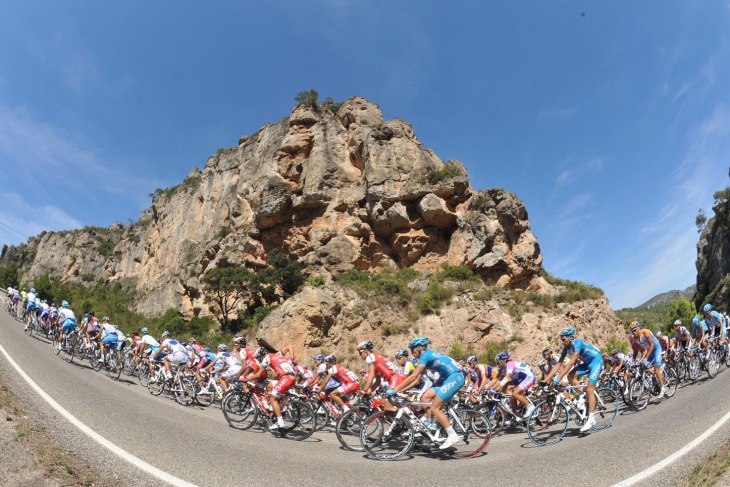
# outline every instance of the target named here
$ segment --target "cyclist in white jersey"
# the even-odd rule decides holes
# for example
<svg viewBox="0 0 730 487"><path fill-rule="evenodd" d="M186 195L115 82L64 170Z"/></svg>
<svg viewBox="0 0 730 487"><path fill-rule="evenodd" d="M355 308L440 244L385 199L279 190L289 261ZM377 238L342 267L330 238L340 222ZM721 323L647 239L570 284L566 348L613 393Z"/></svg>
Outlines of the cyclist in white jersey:
<svg viewBox="0 0 730 487"><path fill-rule="evenodd" d="M164 331L161 336L162 341L160 347L155 354L154 357L156 359L160 356L162 351L166 349L169 353L163 357L166 379L172 379L171 368L171 364L178 366L188 362L190 358L184 345L171 337L169 331Z"/></svg>

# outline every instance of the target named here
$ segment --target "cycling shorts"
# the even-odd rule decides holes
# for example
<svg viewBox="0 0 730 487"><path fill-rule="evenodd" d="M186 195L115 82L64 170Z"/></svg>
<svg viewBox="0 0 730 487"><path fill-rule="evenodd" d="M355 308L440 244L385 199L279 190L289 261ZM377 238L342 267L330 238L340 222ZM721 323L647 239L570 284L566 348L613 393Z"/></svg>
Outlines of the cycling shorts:
<svg viewBox="0 0 730 487"><path fill-rule="evenodd" d="M26 310L26 312L29 312L35 310L36 308L34 303L28 303Z"/></svg>
<svg viewBox="0 0 730 487"><path fill-rule="evenodd" d="M167 351L162 351L157 358L154 358L154 357L156 353L159 349L159 347L150 347L149 351L148 352L150 360L154 361L155 362L162 362L164 357L168 355Z"/></svg>
<svg viewBox="0 0 730 487"><path fill-rule="evenodd" d="M597 385L598 381L601 373L603 369L602 357L598 356L592 361L588 363L583 363L583 362L573 368L577 371L578 376L588 375L589 379L589 384Z"/></svg>
<svg viewBox="0 0 730 487"><path fill-rule="evenodd" d="M201 370L208 365L210 361L209 360L207 357L204 357L200 359L197 364L197 369L200 370Z"/></svg>
<svg viewBox="0 0 730 487"><path fill-rule="evenodd" d="M71 319L66 319L63 326L62 331L65 333L71 332L75 330L77 325L75 321Z"/></svg>
<svg viewBox="0 0 730 487"><path fill-rule="evenodd" d="M342 384L341 382L334 379L330 379L330 381L325 385L324 392L329 393L341 386Z"/></svg>
<svg viewBox="0 0 730 487"><path fill-rule="evenodd" d="M121 352L125 347L126 345L126 340L120 340L122 341L118 341L117 348L117 350Z"/></svg>
<svg viewBox="0 0 730 487"><path fill-rule="evenodd" d="M442 379L439 379L433 386L436 392L436 395L445 402L447 402L462 388L465 383L465 377L461 371L457 371Z"/></svg>
<svg viewBox="0 0 730 487"><path fill-rule="evenodd" d="M41 313L40 317L43 318L44 318L48 317L49 313L49 311L47 310L43 310Z"/></svg>
<svg viewBox="0 0 730 487"><path fill-rule="evenodd" d="M515 384L515 387L518 387L525 392L528 392L534 385L536 381L536 377L535 374L525 374L525 377L517 384Z"/></svg>
<svg viewBox="0 0 730 487"><path fill-rule="evenodd" d="M652 364L657 367L661 366L662 362L662 352L661 348L659 348L655 347L653 352L651 356L647 359L650 364Z"/></svg>
<svg viewBox="0 0 730 487"><path fill-rule="evenodd" d="M278 379L272 390L272 395L278 398L283 396L295 383L295 377L291 375L286 375Z"/></svg>
<svg viewBox="0 0 730 487"><path fill-rule="evenodd" d="M360 384L357 382L352 382L348 384L344 384L338 388L337 387L337 391L341 394L350 394L356 391L360 388Z"/></svg>
<svg viewBox="0 0 730 487"><path fill-rule="evenodd" d="M238 376L241 372L242 370L241 366L236 366L227 369L222 373L221 377L224 379L228 380Z"/></svg>
<svg viewBox="0 0 730 487"><path fill-rule="evenodd" d="M180 364L189 362L189 357L186 353L182 352L176 352L168 356L168 359L170 363L175 364Z"/></svg>
<svg viewBox="0 0 730 487"><path fill-rule="evenodd" d="M114 334L110 334L103 339L102 342L104 345L115 346L118 344L118 336Z"/></svg>

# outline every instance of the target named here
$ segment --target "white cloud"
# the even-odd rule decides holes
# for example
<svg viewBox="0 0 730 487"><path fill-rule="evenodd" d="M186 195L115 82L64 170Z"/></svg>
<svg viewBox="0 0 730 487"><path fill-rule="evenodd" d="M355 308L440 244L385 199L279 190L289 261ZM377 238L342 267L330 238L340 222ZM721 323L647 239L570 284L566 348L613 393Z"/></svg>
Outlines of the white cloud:
<svg viewBox="0 0 730 487"><path fill-rule="evenodd" d="M17 244L25 241L29 236L37 234L44 230L65 230L82 227L82 223L59 208L51 204L36 206L18 194L5 192L0 194L0 244Z"/></svg>
<svg viewBox="0 0 730 487"><path fill-rule="evenodd" d="M583 177L596 175L602 171L604 164L602 158L594 158L582 164L577 165L560 173L556 180L556 184L558 188L565 186Z"/></svg>

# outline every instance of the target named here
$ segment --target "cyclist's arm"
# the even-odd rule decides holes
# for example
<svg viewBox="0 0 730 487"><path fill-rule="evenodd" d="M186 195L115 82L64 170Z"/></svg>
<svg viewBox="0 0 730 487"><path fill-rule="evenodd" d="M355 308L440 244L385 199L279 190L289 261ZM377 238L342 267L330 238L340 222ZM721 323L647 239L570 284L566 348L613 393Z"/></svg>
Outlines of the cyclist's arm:
<svg viewBox="0 0 730 487"><path fill-rule="evenodd" d="M398 392L407 390L416 385L420 377L426 370L426 366L423 364L419 364L416 368L413 373L407 376L400 384L395 387L395 391Z"/></svg>
<svg viewBox="0 0 730 487"><path fill-rule="evenodd" d="M375 379L375 364L373 363L368 366L368 377L366 382L362 389L364 393L368 393L371 389L375 389L372 387Z"/></svg>

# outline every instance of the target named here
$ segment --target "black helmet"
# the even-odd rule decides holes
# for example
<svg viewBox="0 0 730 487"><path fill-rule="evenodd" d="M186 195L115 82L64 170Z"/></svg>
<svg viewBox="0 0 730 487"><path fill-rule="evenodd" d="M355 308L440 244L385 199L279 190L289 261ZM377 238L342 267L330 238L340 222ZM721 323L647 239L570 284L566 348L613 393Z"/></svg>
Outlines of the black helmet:
<svg viewBox="0 0 730 487"><path fill-rule="evenodd" d="M329 355L325 357L325 361L328 363L332 364L336 364L337 362L337 357L334 355Z"/></svg>
<svg viewBox="0 0 730 487"><path fill-rule="evenodd" d="M233 339L233 343L241 346L244 347L247 345L247 341L245 337L241 336L237 337L236 337Z"/></svg>
<svg viewBox="0 0 730 487"><path fill-rule="evenodd" d="M268 354L268 349L265 347L261 346L256 350L255 355L256 359L260 360Z"/></svg>
<svg viewBox="0 0 730 487"><path fill-rule="evenodd" d="M372 351L374 347L372 341L368 340L361 342L357 347L357 351L360 352L364 350L367 350Z"/></svg>

